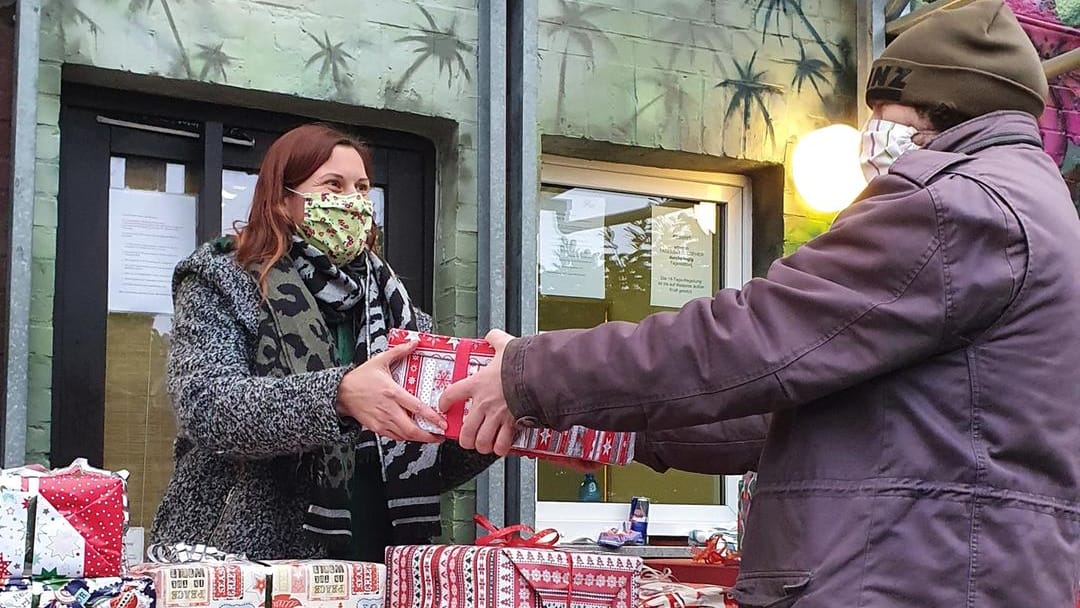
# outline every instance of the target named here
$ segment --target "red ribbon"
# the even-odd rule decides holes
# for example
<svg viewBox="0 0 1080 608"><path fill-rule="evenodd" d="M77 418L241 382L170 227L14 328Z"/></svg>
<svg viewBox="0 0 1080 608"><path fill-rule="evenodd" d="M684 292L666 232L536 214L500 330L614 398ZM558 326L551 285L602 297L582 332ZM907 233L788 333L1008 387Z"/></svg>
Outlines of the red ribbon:
<svg viewBox="0 0 1080 608"><path fill-rule="evenodd" d="M490 532L490 534L477 538L475 544L479 546L492 546L522 548L544 549L553 550L560 539L560 534L554 529L549 528L537 532L532 528L523 524L513 525L499 529L483 515L476 514L473 521L481 527ZM568 579L566 607L571 608L573 596L573 588L574 566L572 554L566 553L568 568Z"/></svg>
<svg viewBox="0 0 1080 608"><path fill-rule="evenodd" d="M477 538L475 544L479 546L498 546L519 548L554 549L560 538L559 533L554 529L545 529L537 532L531 527L521 524L514 525L499 529L483 515L477 514L474 518L475 523L490 532L490 534Z"/></svg>
<svg viewBox="0 0 1080 608"><path fill-rule="evenodd" d="M478 345L476 340L461 339L455 348L454 364L451 381L456 382L466 378L468 374L470 355ZM465 402L459 402L451 405L445 413L447 423L446 436L452 439L457 439L460 435L465 413Z"/></svg>
<svg viewBox="0 0 1080 608"><path fill-rule="evenodd" d="M721 536L717 535L710 538L702 548L692 550L692 558L694 563L703 563L711 565L727 565L738 564L740 558L738 553L730 550L725 542L719 549L718 545L722 540Z"/></svg>

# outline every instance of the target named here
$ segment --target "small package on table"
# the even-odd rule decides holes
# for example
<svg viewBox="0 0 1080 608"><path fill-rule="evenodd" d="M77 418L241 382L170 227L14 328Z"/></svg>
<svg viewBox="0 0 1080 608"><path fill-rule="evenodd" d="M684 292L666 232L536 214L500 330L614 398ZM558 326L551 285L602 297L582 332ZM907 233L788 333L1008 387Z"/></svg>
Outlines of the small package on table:
<svg viewBox="0 0 1080 608"><path fill-rule="evenodd" d="M32 608L34 601L34 592L29 582L24 579L11 579L4 581L0 581L0 606L7 608Z"/></svg>
<svg viewBox="0 0 1080 608"><path fill-rule="evenodd" d="M439 397L451 384L474 374L492 360L495 354L494 348L486 340L457 338L393 329L389 335L389 342L392 346L419 339L419 346L409 357L399 362L392 370L393 376L398 383L425 404L437 409ZM512 450L516 455L536 458L557 460L566 459L581 460L613 465L626 465L634 459L635 433L590 430L583 427L573 427L566 431L560 432L548 429L527 429L517 432ZM463 420L468 410L468 404L457 404L446 413L448 427L444 434L451 439L458 439ZM428 432L439 434L444 432L417 417L418 424Z"/></svg>
<svg viewBox="0 0 1080 608"><path fill-rule="evenodd" d="M293 561L234 561L167 564L145 564L134 567L133 572L152 578L158 591L157 608L341 608L382 608L385 597L385 568L378 564L329 560L297 560Z"/></svg>
<svg viewBox="0 0 1080 608"><path fill-rule="evenodd" d="M0 471L0 560L10 561L10 574L14 576L89 578L121 576L124 569L124 537L128 522L126 472L113 473L90 467L84 459L78 459L69 467L48 471L37 466Z"/></svg>
<svg viewBox="0 0 1080 608"><path fill-rule="evenodd" d="M11 608L155 608L155 591L151 580L139 577L110 577L91 579L49 579L31 582L24 579L12 579L0 588L0 607Z"/></svg>
<svg viewBox="0 0 1080 608"><path fill-rule="evenodd" d="M642 564L640 558L608 554L574 553L544 549L488 546L403 546L387 549L387 566L389 575L387 608L545 608L557 606L572 606L576 608L635 608L638 597L638 586Z"/></svg>

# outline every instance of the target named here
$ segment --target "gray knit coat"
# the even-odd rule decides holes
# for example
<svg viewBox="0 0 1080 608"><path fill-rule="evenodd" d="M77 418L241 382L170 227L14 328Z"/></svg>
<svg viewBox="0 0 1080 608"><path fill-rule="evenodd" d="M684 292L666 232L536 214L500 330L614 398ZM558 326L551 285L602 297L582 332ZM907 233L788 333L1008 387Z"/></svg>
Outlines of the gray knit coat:
<svg viewBox="0 0 1080 608"><path fill-rule="evenodd" d="M348 368L340 367L279 378L254 376L252 366L261 297L254 277L236 264L232 255L216 253L211 245L204 245L177 266L173 280L175 314L167 367L167 388L175 408L178 429L174 452L175 469L155 518L151 533L151 543L204 543L229 552L242 553L253 559L312 558L324 555L323 548L302 530L303 516L314 488L308 473L300 468L300 454L341 441L345 429L335 410L337 388ZM469 480L490 465L493 459L465 451L448 441L440 451L444 492Z"/></svg>

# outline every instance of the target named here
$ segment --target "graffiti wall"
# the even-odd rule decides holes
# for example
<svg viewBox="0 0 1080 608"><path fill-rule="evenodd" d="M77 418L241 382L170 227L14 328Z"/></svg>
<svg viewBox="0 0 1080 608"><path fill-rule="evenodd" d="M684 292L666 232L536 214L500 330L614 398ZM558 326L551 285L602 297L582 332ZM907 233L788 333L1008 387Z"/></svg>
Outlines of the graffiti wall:
<svg viewBox="0 0 1080 608"><path fill-rule="evenodd" d="M1073 201L1080 214L1080 72L1074 71L1052 80L1047 109L1040 121L1040 129L1043 135L1044 147L1059 165L1072 193ZM1042 57L1046 59L1080 47L1080 2L1070 0L1007 0L1007 4L1012 8Z"/></svg>

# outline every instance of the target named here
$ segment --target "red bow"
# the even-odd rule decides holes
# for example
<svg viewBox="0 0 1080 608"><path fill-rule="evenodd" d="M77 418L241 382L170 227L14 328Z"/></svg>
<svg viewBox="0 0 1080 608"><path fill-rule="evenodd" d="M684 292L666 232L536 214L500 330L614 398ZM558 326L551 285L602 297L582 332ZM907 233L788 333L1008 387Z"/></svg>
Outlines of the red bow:
<svg viewBox="0 0 1080 608"><path fill-rule="evenodd" d="M496 546L522 548L547 549L554 549L560 538L559 533L554 529L545 529L537 532L532 528L523 524L514 525L499 529L483 515L475 514L474 519L475 523L490 532L490 534L477 538L475 544L479 546ZM574 564L573 555L567 553L568 579L566 602L566 608L571 608L573 597L574 575Z"/></svg>
<svg viewBox="0 0 1080 608"><path fill-rule="evenodd" d="M475 523L490 532L490 534L477 538L475 544L479 546L499 546L523 548L554 549L560 538L559 533L553 529L547 529L537 532L531 527L521 524L514 525L499 529L484 516L477 513L474 517Z"/></svg>
<svg viewBox="0 0 1080 608"><path fill-rule="evenodd" d="M719 549L718 544L723 540L721 536L717 535L710 538L702 548L692 550L693 561L697 563L703 563L713 565L717 564L726 565L738 564L740 558L738 553L729 549L725 542Z"/></svg>

